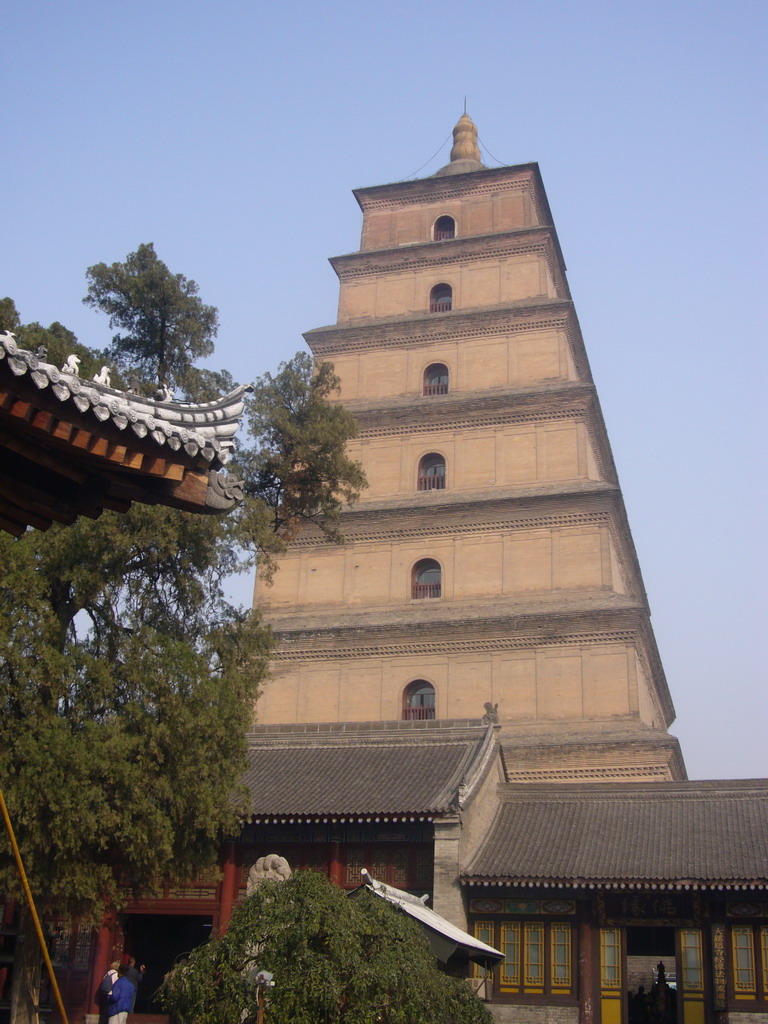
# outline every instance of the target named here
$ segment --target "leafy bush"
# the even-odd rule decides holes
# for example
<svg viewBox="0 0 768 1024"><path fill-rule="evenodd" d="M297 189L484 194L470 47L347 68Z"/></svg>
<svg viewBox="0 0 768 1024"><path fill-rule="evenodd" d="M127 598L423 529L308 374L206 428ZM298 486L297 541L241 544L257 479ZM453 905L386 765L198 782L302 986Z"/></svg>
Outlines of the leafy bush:
<svg viewBox="0 0 768 1024"><path fill-rule="evenodd" d="M463 980L449 977L439 971L420 926L386 902L365 891L352 900L320 874L302 870L285 882L265 882L235 910L227 933L198 948L166 977L162 991L164 1005L181 1024L256 1023L257 1016L256 994L248 975L255 968L273 973L275 988L268 990L265 1021L274 1024L488 1024L492 1017Z"/></svg>

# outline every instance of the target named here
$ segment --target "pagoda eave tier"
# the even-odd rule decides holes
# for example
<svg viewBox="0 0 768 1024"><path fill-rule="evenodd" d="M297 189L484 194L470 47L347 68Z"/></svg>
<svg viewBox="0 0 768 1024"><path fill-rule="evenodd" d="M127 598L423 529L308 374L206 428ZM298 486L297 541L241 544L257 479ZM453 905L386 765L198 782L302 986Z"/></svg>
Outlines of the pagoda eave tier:
<svg viewBox="0 0 768 1024"><path fill-rule="evenodd" d="M267 619L280 641L278 656L301 650L309 656L327 656L329 650L343 646L360 650L365 643L412 643L444 647L444 642L468 643L477 640L526 645L535 636L548 643L554 638L579 634L636 632L647 624L648 618L646 607L632 598L606 590L592 590L577 594L533 595L527 600L495 597L444 602L440 599L415 599L404 606L350 607L320 610L310 605L271 609Z"/></svg>
<svg viewBox="0 0 768 1024"><path fill-rule="evenodd" d="M427 345L456 338L466 339L509 333L556 329L578 332L578 324L572 302L561 298L542 297L535 299L527 298L509 302L503 306L492 305L464 310L457 309L446 313L409 313L386 318L372 317L350 323L328 325L305 332L303 336L315 355L325 356L337 352Z"/></svg>
<svg viewBox="0 0 768 1024"><path fill-rule="evenodd" d="M282 618L276 610L267 620L279 640L276 661L315 661L392 656L482 652L492 652L610 644L629 644L641 651L655 680L668 725L676 716L645 607L623 596L596 592L556 601L504 602L495 599L484 602L457 602L449 607L441 602L412 602L404 609L337 610L331 614L304 608Z"/></svg>
<svg viewBox="0 0 768 1024"><path fill-rule="evenodd" d="M438 178L430 177L354 189L353 194L364 213L379 209L439 202L458 201L485 193L497 194L524 190L530 193L536 202L540 223L552 224L552 217L538 163L531 163L484 169L472 172Z"/></svg>
<svg viewBox="0 0 768 1024"><path fill-rule="evenodd" d="M414 406L413 396L404 395L388 400L349 400L344 406L356 416L363 436L367 430L385 427L394 433L402 423L410 433L415 425L446 426L456 428L463 425L474 426L473 420L483 421L488 417L493 417L495 422L512 422L556 417L561 419L588 412L593 402L595 393L593 385L559 380L550 383L514 389L502 387L433 396L428 405Z"/></svg>
<svg viewBox="0 0 768 1024"><path fill-rule="evenodd" d="M613 539L622 580L628 594L647 607L645 590L620 491L617 485L584 480L566 491L557 485L532 488L479 490L457 494L442 490L416 492L407 503L398 499L361 504L345 511L339 524L346 545L375 544L499 533L509 534L519 530L606 527ZM301 557L302 552L334 551L334 541L314 525L309 525L292 543L293 557Z"/></svg>
<svg viewBox="0 0 768 1024"><path fill-rule="evenodd" d="M599 481L575 481L566 489L560 484L543 484L507 488L492 487L456 493L446 490L417 491L407 499L397 498L361 502L343 510L339 529L347 543L370 542L413 535L438 535L507 529L610 523L614 520L625 525L624 509L618 485ZM292 550L332 545L334 541L311 523L292 542Z"/></svg>
<svg viewBox="0 0 768 1024"><path fill-rule="evenodd" d="M438 655L447 657L473 653L493 655L511 651L530 651L622 645L635 648L653 681L666 726L674 722L675 712L646 608L634 599L601 590L578 595L532 598L528 601L491 599L484 601L413 601L403 608L336 609L328 612L306 607L282 614L275 608L267 618L279 644L274 658L276 662L316 662Z"/></svg>
<svg viewBox="0 0 768 1024"><path fill-rule="evenodd" d="M101 385L60 370L17 345L11 334L0 335L0 528L18 537L29 527L46 530L52 523L71 524L81 515L95 519L106 509L125 513L133 502L158 504L198 513L219 513L232 509L243 496L241 482L224 470L244 406L244 396L252 388L246 384L217 401L195 405L149 399Z"/></svg>
<svg viewBox="0 0 768 1024"><path fill-rule="evenodd" d="M465 263L512 258L543 253L551 263L551 268L563 295L568 296L568 288L564 276L565 266L554 228L549 226L536 226L479 236L467 236L446 241L436 245L432 242L403 245L399 247L355 252L330 258L330 262L341 281L385 273L401 272L443 267L454 268Z"/></svg>

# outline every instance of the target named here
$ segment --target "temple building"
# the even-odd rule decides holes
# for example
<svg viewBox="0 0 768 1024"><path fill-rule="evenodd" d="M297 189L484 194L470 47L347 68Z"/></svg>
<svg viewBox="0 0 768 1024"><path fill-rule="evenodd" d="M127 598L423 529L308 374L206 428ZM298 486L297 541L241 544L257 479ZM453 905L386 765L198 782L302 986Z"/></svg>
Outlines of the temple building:
<svg viewBox="0 0 768 1024"><path fill-rule="evenodd" d="M334 363L344 403L361 424L354 450L370 486L342 518L343 547L309 531L293 543L271 585L257 583L255 599L281 643L251 734L253 817L234 856L240 865L273 851L297 866L314 866L351 890L364 870L397 888L430 894L433 909L505 955L494 969L474 968L473 983L498 1021L615 1024L768 1020L768 785L765 781L689 782L677 740L667 732L675 713L650 623L649 610L617 475L538 165L488 168L482 164L475 125L466 114L457 122L450 162L432 177L355 190L363 217L360 251L330 260L341 282L337 322L304 335L316 359Z"/></svg>
<svg viewBox="0 0 768 1024"><path fill-rule="evenodd" d="M427 896L430 910L500 953L499 962L468 964L458 947L443 950L444 969L466 976L501 1024L768 1024L768 781L689 781L677 740L668 732L674 709L651 627L649 609L618 480L538 165L487 168L482 164L475 126L466 114L456 124L450 162L432 177L356 190L363 217L360 250L331 260L341 283L337 322L304 335L316 359L332 361L342 384L339 399L357 418L361 429L351 448L370 481L360 501L342 515L343 546L310 529L293 541L270 585L258 580L254 599L280 641L249 735L251 814L240 835L223 844L219 874L130 905L117 930L107 921L97 936L68 934L73 994L93 992L108 962L124 950L135 951L159 973L144 986L149 993L177 954L225 927L258 859L272 855L295 868L314 867L352 893L368 877L392 900Z"/></svg>

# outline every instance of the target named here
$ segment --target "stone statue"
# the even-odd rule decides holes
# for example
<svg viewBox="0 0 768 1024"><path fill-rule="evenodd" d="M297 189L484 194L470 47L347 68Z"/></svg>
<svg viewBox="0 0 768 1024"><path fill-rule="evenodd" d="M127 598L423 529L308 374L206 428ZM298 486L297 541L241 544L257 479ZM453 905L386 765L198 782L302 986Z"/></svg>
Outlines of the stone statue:
<svg viewBox="0 0 768 1024"><path fill-rule="evenodd" d="M247 880L247 894L249 895L261 884L266 880L283 881L289 879L292 873L288 861L282 856L275 854L270 854L257 860L250 868Z"/></svg>
<svg viewBox="0 0 768 1024"><path fill-rule="evenodd" d="M110 370L108 366L102 366L101 371L93 377L94 382L107 387L111 387Z"/></svg>
<svg viewBox="0 0 768 1024"><path fill-rule="evenodd" d="M61 369L63 373L78 376L79 372L80 358L74 354L70 354L67 358Z"/></svg>
<svg viewBox="0 0 768 1024"><path fill-rule="evenodd" d="M489 701L484 703L485 713L482 719L482 724L499 724L498 703L494 704Z"/></svg>
<svg viewBox="0 0 768 1024"><path fill-rule="evenodd" d="M162 402L169 402L173 401L175 396L173 390L166 381L162 381L153 396L155 401Z"/></svg>

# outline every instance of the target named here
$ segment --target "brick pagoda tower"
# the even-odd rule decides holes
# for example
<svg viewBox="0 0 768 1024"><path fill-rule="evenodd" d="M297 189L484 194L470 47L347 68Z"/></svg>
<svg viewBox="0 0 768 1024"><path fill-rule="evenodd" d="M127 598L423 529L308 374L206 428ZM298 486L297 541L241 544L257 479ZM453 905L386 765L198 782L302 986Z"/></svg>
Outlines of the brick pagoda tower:
<svg viewBox="0 0 768 1024"><path fill-rule="evenodd" d="M337 323L304 336L317 359L332 361L341 381L340 399L359 421L361 434L352 447L370 482L360 502L342 516L343 547L309 533L290 547L271 586L257 584L256 601L280 636L280 653L257 710L259 724L464 720L498 716L508 782L652 781L686 778L677 742L666 730L675 715L650 625L649 612L612 456L565 273L565 266L537 164L488 169L481 164L476 127L465 113L455 128L451 161L433 177L356 190L364 221L360 251L331 260L341 284Z"/></svg>

